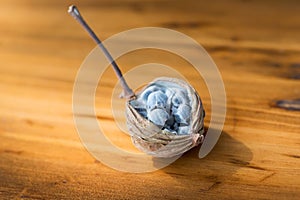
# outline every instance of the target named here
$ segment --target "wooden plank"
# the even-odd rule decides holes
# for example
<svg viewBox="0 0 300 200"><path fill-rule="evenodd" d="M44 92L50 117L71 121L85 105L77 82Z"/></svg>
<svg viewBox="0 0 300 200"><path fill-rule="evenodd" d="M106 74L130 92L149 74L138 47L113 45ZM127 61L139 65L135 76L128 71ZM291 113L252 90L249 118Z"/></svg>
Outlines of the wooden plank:
<svg viewBox="0 0 300 200"><path fill-rule="evenodd" d="M119 32L132 28L148 26L156 26L170 28L180 31L192 37L205 47L218 66L224 80L227 96L227 110L226 121L222 135L214 150L204 159L199 160L197 156L199 148L192 149L166 168L151 173L135 174L116 171L95 160L84 148L76 131L72 116L72 90L77 71L86 55L94 48L94 44L66 12L69 2L62 1L14 0L2 0L0 10L0 139L0 199L20 198L39 199L89 198L114 199L291 199L300 199L300 112L278 108L274 102L281 100L299 99L300 49L300 28L299 1L294 0L286 1L243 1L232 0L213 3L194 1L175 1L155 0L135 1L131 0L75 1L90 24L103 39ZM187 62L171 54L153 50L131 52L117 61L125 72L137 65L149 62L166 63L180 71L195 87L200 94L207 112L205 123L208 126L211 113L209 93L201 77L197 75ZM102 127L110 132L106 135L114 145L136 152L128 136L117 128L111 112L111 97L116 81L113 71L109 69L105 73L96 94L96 110L98 119L106 121ZM151 72L141 77L146 79L156 73Z"/></svg>

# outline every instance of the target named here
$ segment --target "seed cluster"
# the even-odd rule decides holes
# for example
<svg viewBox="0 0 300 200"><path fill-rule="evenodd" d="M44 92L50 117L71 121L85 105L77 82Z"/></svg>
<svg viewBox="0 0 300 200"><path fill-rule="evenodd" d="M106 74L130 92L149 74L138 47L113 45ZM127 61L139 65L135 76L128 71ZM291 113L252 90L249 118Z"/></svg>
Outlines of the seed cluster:
<svg viewBox="0 0 300 200"><path fill-rule="evenodd" d="M180 135L189 134L190 126L190 120L191 110L190 101L187 92L181 87L175 83L168 83L163 85L157 83L153 83L143 90L141 94L137 95L137 100L131 101L131 105L138 111L138 113L162 129L166 129L170 132Z"/></svg>

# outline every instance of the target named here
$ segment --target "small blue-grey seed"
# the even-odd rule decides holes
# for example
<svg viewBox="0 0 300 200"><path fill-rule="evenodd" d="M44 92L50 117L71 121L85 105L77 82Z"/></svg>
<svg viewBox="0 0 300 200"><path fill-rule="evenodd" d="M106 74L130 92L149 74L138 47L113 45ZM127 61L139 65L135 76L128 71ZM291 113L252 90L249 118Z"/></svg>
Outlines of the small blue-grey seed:
<svg viewBox="0 0 300 200"><path fill-rule="evenodd" d="M163 127L168 119L169 119L169 115L165 110L161 109L155 109L153 110L147 113L149 114L147 115L149 120L158 126L159 126Z"/></svg>
<svg viewBox="0 0 300 200"><path fill-rule="evenodd" d="M178 126L177 133L180 135L184 135L189 133L189 126L180 126L179 128Z"/></svg>
<svg viewBox="0 0 300 200"><path fill-rule="evenodd" d="M188 121L190 117L191 113L191 107L187 105L181 104L178 108L176 113L174 113L175 119L177 123L184 124L188 124Z"/></svg>
<svg viewBox="0 0 300 200"><path fill-rule="evenodd" d="M147 109L150 110L154 109L155 108L166 108L167 100L168 99L166 95L162 92L160 91L154 91L156 92L152 92L148 97L147 102Z"/></svg>

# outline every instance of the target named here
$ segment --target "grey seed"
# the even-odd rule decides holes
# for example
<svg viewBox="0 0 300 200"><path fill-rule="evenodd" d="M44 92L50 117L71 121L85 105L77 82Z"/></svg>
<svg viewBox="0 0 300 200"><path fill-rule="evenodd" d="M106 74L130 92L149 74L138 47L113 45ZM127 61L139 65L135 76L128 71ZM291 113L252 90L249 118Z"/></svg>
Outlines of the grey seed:
<svg viewBox="0 0 300 200"><path fill-rule="evenodd" d="M179 107L180 104L188 104L188 99L186 94L181 91L177 91L173 97L172 99L172 103L174 107Z"/></svg>
<svg viewBox="0 0 300 200"><path fill-rule="evenodd" d="M178 126L177 133L180 135L184 135L189 133L189 126L180 126L179 128Z"/></svg>
<svg viewBox="0 0 300 200"><path fill-rule="evenodd" d="M166 108L167 101L167 97L163 92L159 91L156 91L149 94L147 101L147 107L148 111L149 111L155 108Z"/></svg>
<svg viewBox="0 0 300 200"><path fill-rule="evenodd" d="M173 105L172 104L171 111L172 115L173 114L177 113L178 107L177 107Z"/></svg>
<svg viewBox="0 0 300 200"><path fill-rule="evenodd" d="M165 110L161 109L155 109L151 111L148 114L148 119L152 122L158 126L159 126L163 127L168 119L169 119L169 115Z"/></svg>
<svg viewBox="0 0 300 200"><path fill-rule="evenodd" d="M176 113L174 113L175 119L176 122L181 124L185 124L188 125L188 121L190 117L191 113L191 107L187 105L180 105L178 108Z"/></svg>
<svg viewBox="0 0 300 200"><path fill-rule="evenodd" d="M179 124L175 122L173 125L173 128L176 132L178 130Z"/></svg>
<svg viewBox="0 0 300 200"><path fill-rule="evenodd" d="M147 88L141 93L140 98L141 99L145 102L147 102L148 96L152 93L160 89L156 86L150 86Z"/></svg>

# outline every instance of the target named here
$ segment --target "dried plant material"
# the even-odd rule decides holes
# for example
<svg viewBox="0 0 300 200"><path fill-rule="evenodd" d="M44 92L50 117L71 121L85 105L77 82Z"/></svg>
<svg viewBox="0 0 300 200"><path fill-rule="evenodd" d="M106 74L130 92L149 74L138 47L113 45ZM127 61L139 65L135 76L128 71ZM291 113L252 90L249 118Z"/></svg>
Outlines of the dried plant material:
<svg viewBox="0 0 300 200"><path fill-rule="evenodd" d="M126 103L126 111L127 123L133 142L137 148L146 153L158 157L172 157L183 153L203 142L204 136L204 112L200 98L194 88L187 83L179 79L163 77L155 80L139 93L135 95L126 82L116 62L97 36L84 20L76 6L72 5L68 11L82 26L89 34L103 52L110 63L118 78L123 89L121 96L129 99Z"/></svg>
<svg viewBox="0 0 300 200"><path fill-rule="evenodd" d="M126 102L126 108L127 125L134 144L137 148L146 153L158 157L172 157L183 153L196 146L202 142L204 137L204 112L201 101L199 96L192 86L182 80L173 78L162 77L156 79L135 96L137 97Z"/></svg>

